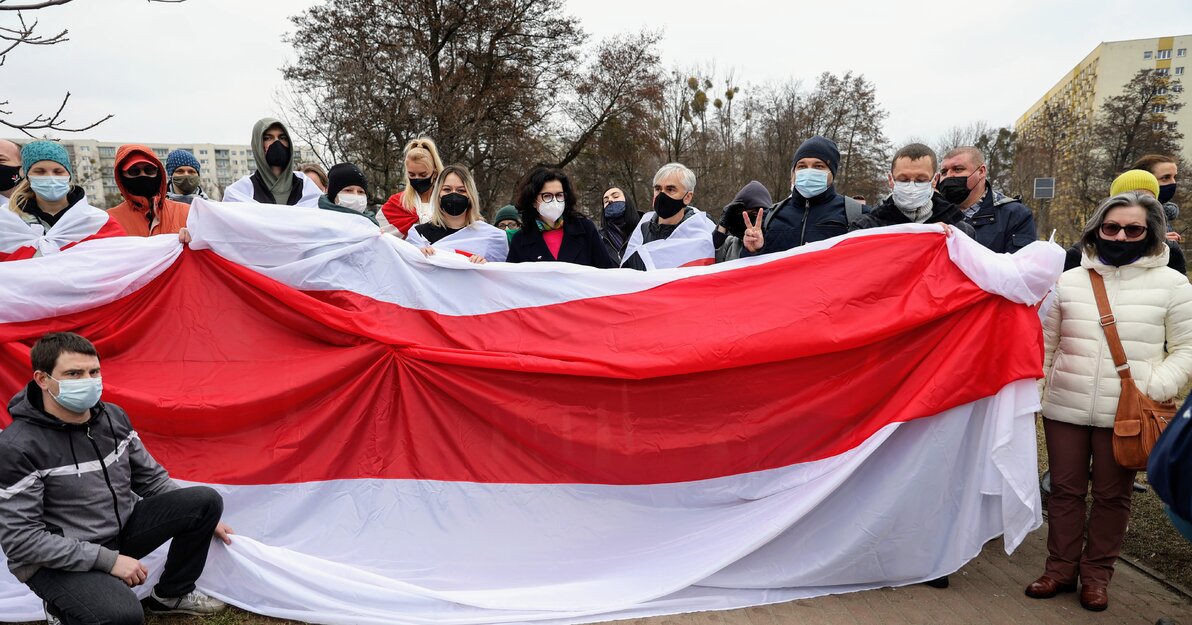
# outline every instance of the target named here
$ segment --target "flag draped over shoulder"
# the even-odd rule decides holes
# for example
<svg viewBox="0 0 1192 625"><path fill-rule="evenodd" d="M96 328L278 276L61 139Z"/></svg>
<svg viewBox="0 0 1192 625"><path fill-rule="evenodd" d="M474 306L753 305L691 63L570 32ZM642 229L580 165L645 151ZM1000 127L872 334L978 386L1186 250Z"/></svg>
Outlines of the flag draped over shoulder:
<svg viewBox="0 0 1192 625"><path fill-rule="evenodd" d="M644 243L643 230L649 227L656 214L652 211L644 214L630 237L623 255L626 260L637 254L641 259L646 270L704 265L708 265L714 263L715 251L712 239L716 226L702 210L694 209L694 214L680 223L668 237Z"/></svg>
<svg viewBox="0 0 1192 625"><path fill-rule="evenodd" d="M25 259L37 256L54 254L71 248L81 242L102 238L120 236L125 234L119 223L104 210L90 205L83 197L64 214L56 224L47 230L39 224L28 224L6 206L0 206L0 262Z"/></svg>
<svg viewBox="0 0 1192 625"><path fill-rule="evenodd" d="M0 394L7 399L29 380L29 348L45 331L72 330L94 340L101 356L107 400L125 408L149 451L179 480L213 485L225 496L225 520L239 532L232 547L215 544L199 589L257 613L321 623L575 623L735 607L923 581L955 571L1000 534L1009 551L1041 523L1034 424L1043 345L1036 307L1062 270L1062 249L1039 242L1012 256L992 254L961 234L917 224L858 233L791 251L712 266L637 272L548 263L473 265L456 253L425 257L414 247L353 216L287 207L196 201L190 210L191 250L171 236L91 240L62 253L0 266ZM41 605L7 574L0 581L0 617L9 621L35 619ZM147 560L158 573L161 553Z"/></svg>

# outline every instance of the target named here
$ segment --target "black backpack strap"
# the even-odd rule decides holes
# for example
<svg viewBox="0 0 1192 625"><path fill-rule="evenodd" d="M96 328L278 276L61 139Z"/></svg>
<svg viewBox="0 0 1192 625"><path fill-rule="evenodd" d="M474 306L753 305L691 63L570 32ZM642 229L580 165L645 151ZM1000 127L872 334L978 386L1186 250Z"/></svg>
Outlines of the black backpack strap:
<svg viewBox="0 0 1192 625"><path fill-rule="evenodd" d="M763 232L767 231L773 219L779 210L784 205L785 201L775 203L767 210L763 220Z"/></svg>

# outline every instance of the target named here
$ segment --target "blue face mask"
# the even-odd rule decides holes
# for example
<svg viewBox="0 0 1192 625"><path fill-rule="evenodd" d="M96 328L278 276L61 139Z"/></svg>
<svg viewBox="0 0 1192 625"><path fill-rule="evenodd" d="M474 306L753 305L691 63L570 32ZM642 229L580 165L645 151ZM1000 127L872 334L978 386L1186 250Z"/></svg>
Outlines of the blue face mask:
<svg viewBox="0 0 1192 625"><path fill-rule="evenodd" d="M610 203L604 207L604 216L607 218L618 218L625 214L626 204L624 201L615 201Z"/></svg>
<svg viewBox="0 0 1192 625"><path fill-rule="evenodd" d="M96 405L102 393L102 377L62 380L56 380L59 384L59 395L51 395L58 404L74 413L83 413Z"/></svg>
<svg viewBox="0 0 1192 625"><path fill-rule="evenodd" d="M54 202L58 201L65 197L69 190L69 176L29 176L28 179L32 190L39 197L47 201Z"/></svg>
<svg viewBox="0 0 1192 625"><path fill-rule="evenodd" d="M824 170L809 168L796 171L795 188L799 194L804 198L811 198L819 195L828 189L829 185L828 180L828 172Z"/></svg>

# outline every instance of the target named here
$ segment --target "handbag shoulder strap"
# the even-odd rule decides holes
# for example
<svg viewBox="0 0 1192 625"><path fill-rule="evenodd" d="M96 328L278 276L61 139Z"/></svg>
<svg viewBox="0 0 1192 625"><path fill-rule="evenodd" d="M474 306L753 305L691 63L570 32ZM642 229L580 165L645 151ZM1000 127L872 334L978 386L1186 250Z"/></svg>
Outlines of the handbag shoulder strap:
<svg viewBox="0 0 1192 625"><path fill-rule="evenodd" d="M1123 379L1131 379L1130 368L1120 338L1116 325L1116 320L1112 312L1103 278L1098 272L1092 268L1088 269L1100 317L1099 322L1104 332L1119 376Z"/></svg>

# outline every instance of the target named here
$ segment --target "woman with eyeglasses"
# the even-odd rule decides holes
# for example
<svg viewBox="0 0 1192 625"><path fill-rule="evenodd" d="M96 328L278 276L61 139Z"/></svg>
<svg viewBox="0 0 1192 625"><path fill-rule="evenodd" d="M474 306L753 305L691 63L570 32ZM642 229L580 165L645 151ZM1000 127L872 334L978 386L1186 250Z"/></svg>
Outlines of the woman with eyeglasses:
<svg viewBox="0 0 1192 625"><path fill-rule="evenodd" d="M402 237L406 236L412 226L422 223L427 223L431 218L434 187L443 169L443 164L435 144L431 139L423 137L409 141L405 147L403 161L403 176L404 190L389 197L377 215L383 230Z"/></svg>
<svg viewBox="0 0 1192 625"><path fill-rule="evenodd" d="M504 261L508 252L508 238L504 231L489 224L483 220L477 201L478 194L471 172L463 165L452 165L443 169L432 197L432 212L429 222L415 226L408 231L406 241L420 248L423 254L428 257L440 252L454 252L467 257L470 262L480 264L490 261Z"/></svg>
<svg viewBox="0 0 1192 625"><path fill-rule="evenodd" d="M512 238L507 262L558 261L604 268L615 268L594 222L580 215L576 209L577 196L566 174L562 170L540 165L531 170L520 182L515 195L514 204L521 215L522 227Z"/></svg>
<svg viewBox="0 0 1192 625"><path fill-rule="evenodd" d="M128 235L135 236L146 236L178 233L185 227L189 211L189 204L169 199L167 195L168 182L161 162L150 148L140 145L123 145L116 152L115 177L116 185L125 199L107 212L118 221Z"/></svg>
<svg viewBox="0 0 1192 625"><path fill-rule="evenodd" d="M1166 223L1163 206L1148 193L1126 192L1102 201L1086 225L1080 243L1083 253L1080 266L1063 273L1055 290L1056 299L1044 324L1045 353L1042 410L1052 487L1049 502L1048 557L1043 575L1024 590L1029 597L1050 598L1061 592L1075 592L1080 580L1080 604L1091 612L1108 607L1108 587L1129 520L1135 472L1117 465L1113 451L1114 422L1122 385L1109 348L1095 296L1090 270L1102 277L1130 370L1141 392L1158 402L1174 398L1192 377L1192 286L1186 277L1167 267L1169 250L1165 243ZM1086 520L1086 494L1089 489L1091 461L1092 509Z"/></svg>

